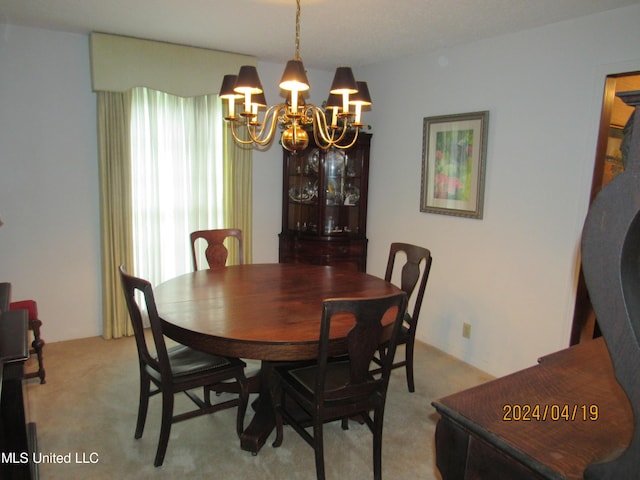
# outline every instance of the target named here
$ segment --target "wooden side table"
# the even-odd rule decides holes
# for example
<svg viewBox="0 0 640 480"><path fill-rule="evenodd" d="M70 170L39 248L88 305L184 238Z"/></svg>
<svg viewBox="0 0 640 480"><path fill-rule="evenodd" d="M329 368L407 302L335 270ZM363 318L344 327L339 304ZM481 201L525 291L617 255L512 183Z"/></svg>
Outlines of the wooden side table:
<svg viewBox="0 0 640 480"><path fill-rule="evenodd" d="M444 480L487 478L494 480L547 479L582 479L587 466L616 456L629 445L633 431L633 414L626 396L615 379L612 364L604 341L600 338L541 358L538 365L433 402L435 408L441 416L436 429L436 462Z"/></svg>

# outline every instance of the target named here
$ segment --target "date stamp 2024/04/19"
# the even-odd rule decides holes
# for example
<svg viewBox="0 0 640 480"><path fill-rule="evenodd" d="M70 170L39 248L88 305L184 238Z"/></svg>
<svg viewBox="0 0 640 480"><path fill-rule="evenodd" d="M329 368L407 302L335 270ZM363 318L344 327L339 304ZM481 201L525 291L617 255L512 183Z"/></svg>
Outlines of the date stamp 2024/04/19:
<svg viewBox="0 0 640 480"><path fill-rule="evenodd" d="M556 421L597 421L599 418L599 408L597 404L572 404L505 404L503 407L503 415L502 420L506 422Z"/></svg>

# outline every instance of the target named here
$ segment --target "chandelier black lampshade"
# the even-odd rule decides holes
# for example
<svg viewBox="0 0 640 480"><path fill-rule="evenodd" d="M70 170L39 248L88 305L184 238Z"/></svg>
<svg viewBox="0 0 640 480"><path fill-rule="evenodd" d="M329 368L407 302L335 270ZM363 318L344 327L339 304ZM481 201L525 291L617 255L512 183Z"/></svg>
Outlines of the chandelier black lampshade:
<svg viewBox="0 0 640 480"><path fill-rule="evenodd" d="M343 93L353 94L358 91L356 81L352 71L350 67L337 67L332 84L330 89L330 93L337 94L345 94Z"/></svg>
<svg viewBox="0 0 640 480"><path fill-rule="evenodd" d="M305 91L309 89L310 85L302 61L298 60L289 60L284 70L279 87L288 91Z"/></svg>
<svg viewBox="0 0 640 480"><path fill-rule="evenodd" d="M264 91L255 66L242 66L237 77L236 84L233 91L244 94L248 93L252 94L258 94Z"/></svg>

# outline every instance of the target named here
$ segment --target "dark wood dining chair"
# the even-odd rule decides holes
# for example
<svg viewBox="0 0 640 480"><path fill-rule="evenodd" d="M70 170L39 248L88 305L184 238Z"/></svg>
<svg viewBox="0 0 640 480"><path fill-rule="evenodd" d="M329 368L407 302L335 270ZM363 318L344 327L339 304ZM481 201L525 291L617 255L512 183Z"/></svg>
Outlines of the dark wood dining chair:
<svg viewBox="0 0 640 480"><path fill-rule="evenodd" d="M184 345L177 345L167 348L151 284L147 281L127 274L121 265L120 274L127 305L134 331L138 353L140 372L140 393L135 438L140 439L143 433L150 397L158 393L162 394L162 414L159 440L154 463L156 467L162 465L167 447L172 424L183 420L237 406L236 430L238 435L242 433L248 398L247 384L244 372L245 364L241 360L212 355L192 349ZM239 397L212 405L209 387L232 379L241 387ZM196 404L197 408L177 415L173 414L174 394L184 392ZM145 336L142 313L136 297L136 292L141 292L151 329L154 349L150 349ZM203 387L204 400L190 390ZM156 390L151 391L151 383L155 386Z"/></svg>
<svg viewBox="0 0 640 480"><path fill-rule="evenodd" d="M235 238L237 242L238 254L238 264L244 264L243 251L243 239L242 230L233 228L217 229L195 231L190 234L190 238L192 250L192 260L194 272L205 267L203 265L199 265L197 260L198 254L197 242L200 238L206 241L205 256L208 264L208 268L217 267L222 267L226 265L229 252L224 243L227 238ZM215 387L215 390L218 395L225 393L238 393L238 386L232 382L226 382ZM259 389L258 377L252 376L249 379L249 393L257 393Z"/></svg>
<svg viewBox="0 0 640 480"><path fill-rule="evenodd" d="M289 425L314 449L317 479L325 479L323 439L323 423L341 419L343 429L348 428L348 418L354 416L361 417L373 434L373 467L375 480L381 479L381 460L383 421L387 389L391 368L391 364L407 303L406 293L402 292L388 296L371 298L328 299L323 302L319 344L319 360L300 364L273 365L274 381L271 392L276 418L277 435L273 447L281 446L283 439L283 420ZM332 321L346 321L345 314L355 319L346 341L348 355L332 357L332 343L329 335ZM394 318L388 343L388 353L382 367L382 375L374 377L369 370L372 358L389 330L384 328L382 322L384 316L393 314ZM289 409L292 404L299 408L307 415L292 414ZM306 431L310 424L313 432Z"/></svg>
<svg viewBox="0 0 640 480"><path fill-rule="evenodd" d="M413 363L415 338L419 315L432 263L432 258L430 250L419 246L405 243L396 242L391 244L385 275L385 280L391 282L393 276L396 259L398 254L403 253L406 259L400 270L400 288L407 294L409 301L413 301L413 311L409 314L409 308L405 316L397 345L405 345L405 360L392 363L392 369L405 367L407 383L409 392L415 392L414 373L414 361ZM379 351L379 356L374 358L374 362L381 366L382 360L387 353L387 346L382 346Z"/></svg>
<svg viewBox="0 0 640 480"><path fill-rule="evenodd" d="M243 238L241 229L230 228L225 229L218 229L194 231L190 235L192 251L192 259L194 272L198 270L197 252L196 243L198 239L202 239L206 240L207 244L205 255L209 268L216 266L225 266L226 264L229 252L223 242L228 238L234 238L237 240L238 252L238 263L243 265ZM200 264L200 269L205 268Z"/></svg>

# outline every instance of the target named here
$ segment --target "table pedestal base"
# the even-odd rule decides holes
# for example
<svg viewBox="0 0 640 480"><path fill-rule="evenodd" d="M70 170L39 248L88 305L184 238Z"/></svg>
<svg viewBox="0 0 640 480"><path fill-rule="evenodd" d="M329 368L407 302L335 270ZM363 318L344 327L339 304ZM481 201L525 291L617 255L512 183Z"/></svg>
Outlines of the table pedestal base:
<svg viewBox="0 0 640 480"><path fill-rule="evenodd" d="M258 453L275 427L275 421L273 407L269 387L272 368L270 362L262 362L262 366L260 372L260 378L259 397L253 405L255 413L250 423L240 436L241 444L241 449L250 452L254 455Z"/></svg>

